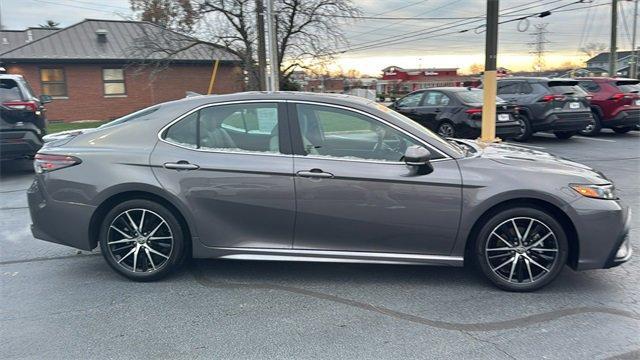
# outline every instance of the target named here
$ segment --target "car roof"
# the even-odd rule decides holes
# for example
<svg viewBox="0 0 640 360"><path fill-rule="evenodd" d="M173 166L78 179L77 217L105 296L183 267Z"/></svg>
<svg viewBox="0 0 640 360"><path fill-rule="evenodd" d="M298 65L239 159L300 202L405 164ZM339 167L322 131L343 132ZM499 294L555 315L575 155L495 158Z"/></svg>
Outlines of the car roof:
<svg viewBox="0 0 640 360"><path fill-rule="evenodd" d="M621 81L638 81L638 79L628 78L622 78L602 77L577 77L579 78L575 78L575 80L588 80L600 82Z"/></svg>
<svg viewBox="0 0 640 360"><path fill-rule="evenodd" d="M0 79L6 79L19 80L23 80L23 76L22 75L6 74L0 74Z"/></svg>
<svg viewBox="0 0 640 360"><path fill-rule="evenodd" d="M567 78L559 78L537 77L506 77L508 78L503 78L499 79L499 81L518 80L524 80L541 82L560 81L575 81L575 79Z"/></svg>

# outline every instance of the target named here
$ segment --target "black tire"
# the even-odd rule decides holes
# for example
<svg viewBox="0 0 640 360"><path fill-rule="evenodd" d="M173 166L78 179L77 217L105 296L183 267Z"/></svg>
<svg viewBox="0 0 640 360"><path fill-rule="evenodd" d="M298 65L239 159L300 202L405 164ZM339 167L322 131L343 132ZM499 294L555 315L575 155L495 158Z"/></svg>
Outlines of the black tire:
<svg viewBox="0 0 640 360"><path fill-rule="evenodd" d="M446 120L441 122L438 126L436 131L441 137L446 138L452 138L456 137L457 133L455 129L455 125L451 122Z"/></svg>
<svg viewBox="0 0 640 360"><path fill-rule="evenodd" d="M586 136L595 136L599 134L602 128L602 124L601 119L599 115L596 111L592 111L593 118L593 122L584 129L579 131L580 134Z"/></svg>
<svg viewBox="0 0 640 360"><path fill-rule="evenodd" d="M623 134L627 133L632 130L634 130L634 127L616 127L611 129L615 132L619 134Z"/></svg>
<svg viewBox="0 0 640 360"><path fill-rule="evenodd" d="M185 256L185 243L184 230L174 214L167 208L155 202L144 199L136 199L123 202L117 205L106 214L100 228L99 239L101 252L106 261L115 271L129 279L136 281L153 281L163 278L180 266ZM133 226L138 226L142 222L142 229L139 233ZM132 225L126 214L131 217L134 224Z"/></svg>
<svg viewBox="0 0 640 360"><path fill-rule="evenodd" d="M577 132L575 131L557 131L553 134L559 139L565 140L570 138L577 134Z"/></svg>
<svg viewBox="0 0 640 360"><path fill-rule="evenodd" d="M479 232L474 245L474 260L488 279L497 287L507 291L522 292L533 291L544 287L557 277L565 265L568 254L568 244L566 235L560 223L545 211L536 208L526 207L514 207L497 213L486 221ZM523 241L523 245L517 245L517 235L511 221L515 221L522 237L527 236ZM535 244L546 235L546 231L551 232L540 244ZM498 250L500 246L515 250ZM528 234L526 229L531 221L532 225ZM517 265L513 266L514 261L506 262L515 257ZM503 242L500 237L510 243L510 247ZM512 278L517 272L517 279ZM549 271L542 270L539 265ZM508 273L509 277L504 273L505 269ZM526 247L530 245L533 250ZM524 251L525 256L519 252ZM556 248L555 252L550 249Z"/></svg>
<svg viewBox="0 0 640 360"><path fill-rule="evenodd" d="M521 142L525 142L529 140L532 136L533 132L531 124L531 120L529 118L527 114L521 113L519 117L521 121L521 126L522 130L520 134L520 135L514 137L513 139L516 141Z"/></svg>

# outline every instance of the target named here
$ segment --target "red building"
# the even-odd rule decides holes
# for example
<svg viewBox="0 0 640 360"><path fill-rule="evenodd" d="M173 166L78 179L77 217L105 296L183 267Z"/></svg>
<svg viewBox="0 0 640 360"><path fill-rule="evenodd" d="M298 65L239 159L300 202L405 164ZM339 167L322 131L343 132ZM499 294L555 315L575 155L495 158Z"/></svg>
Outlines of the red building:
<svg viewBox="0 0 640 360"><path fill-rule="evenodd" d="M406 69L396 66L390 66L382 70L383 74L381 78L377 83L377 90L379 93L392 94L404 94L415 90L434 87L457 86L461 86L466 79L468 78L458 75L458 68L442 68L420 69Z"/></svg>
<svg viewBox="0 0 640 360"><path fill-rule="evenodd" d="M157 103L185 97L187 91L206 94L208 90L214 62L220 60L212 93L216 94L243 91L242 71L239 67L240 61L238 57L215 45L199 41L148 22L100 20L85 20L68 28L43 31L29 29L22 31L0 31L0 64L11 74L23 75L37 95L44 94L51 95L54 101L47 105L47 116L49 120L73 121L78 120L103 120L112 119ZM149 41L149 46L144 48L136 46Z"/></svg>

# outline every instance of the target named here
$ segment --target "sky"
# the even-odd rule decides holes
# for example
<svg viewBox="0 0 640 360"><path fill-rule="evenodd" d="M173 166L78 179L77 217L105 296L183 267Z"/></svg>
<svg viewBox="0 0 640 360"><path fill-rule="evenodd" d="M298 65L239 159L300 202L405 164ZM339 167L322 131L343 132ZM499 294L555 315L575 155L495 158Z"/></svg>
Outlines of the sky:
<svg viewBox="0 0 640 360"><path fill-rule="evenodd" d="M379 75L382 68L392 65L408 68L458 67L464 72L470 65L483 63L484 33L474 27L483 23L479 19L452 19L484 16L486 0L352 0L365 16L402 18L411 17L430 18L419 20L385 19L347 20L341 26L347 41L346 52L337 56L332 69L350 70L355 69L364 74ZM543 18L532 17L527 21L505 23L499 26L499 48L498 65L514 70L532 70L534 58L530 53L535 36L531 34L536 25L547 24L545 64L551 67L567 62L579 63L586 58L578 49L589 43L609 44L610 9L609 0L582 0L588 4L573 4L577 0L500 0L501 15L527 15L563 6L560 12L552 11L551 15ZM0 0L2 26L7 29L22 29L40 24L50 19L67 26L86 18L121 19L132 17L128 0ZM627 50L631 49L631 31L633 16L633 3L629 1L619 1L618 50ZM444 26L458 25L450 29L433 32L433 27ZM470 30L464 33L448 33L462 29ZM377 47L357 49L368 45L382 45ZM515 18L506 16L501 21ZM406 40L402 37L416 35ZM593 5L601 6L579 9ZM469 25L460 26L461 22Z"/></svg>

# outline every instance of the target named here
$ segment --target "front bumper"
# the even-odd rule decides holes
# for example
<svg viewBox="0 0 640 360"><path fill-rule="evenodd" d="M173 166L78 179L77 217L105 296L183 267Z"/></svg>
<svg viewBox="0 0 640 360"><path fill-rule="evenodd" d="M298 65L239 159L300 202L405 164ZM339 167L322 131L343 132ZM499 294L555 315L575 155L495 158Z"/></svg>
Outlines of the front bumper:
<svg viewBox="0 0 640 360"><path fill-rule="evenodd" d="M629 209L618 201L594 199L583 197L570 204L569 212L576 230L578 242L578 255L577 262L571 265L578 270L599 269L608 268L622 264L631 258L631 251L626 252L619 249L630 247L629 231L631 215Z"/></svg>
<svg viewBox="0 0 640 360"><path fill-rule="evenodd" d="M605 127L611 127L609 128L618 127L630 127L640 125L640 109L630 109L621 111L612 119L603 121L602 124Z"/></svg>
<svg viewBox="0 0 640 360"><path fill-rule="evenodd" d="M37 177L27 191L28 204L32 221L31 232L35 238L84 250L92 250L96 245L96 239L90 239L89 226L95 207L82 204L57 201L51 198L40 184Z"/></svg>
<svg viewBox="0 0 640 360"><path fill-rule="evenodd" d="M9 130L0 132L0 159L5 160L11 160L34 156L42 146L42 142L39 136L35 132L27 130Z"/></svg>

